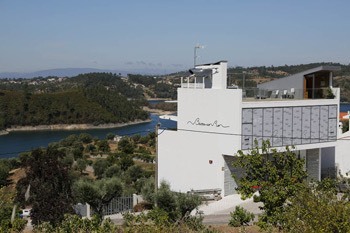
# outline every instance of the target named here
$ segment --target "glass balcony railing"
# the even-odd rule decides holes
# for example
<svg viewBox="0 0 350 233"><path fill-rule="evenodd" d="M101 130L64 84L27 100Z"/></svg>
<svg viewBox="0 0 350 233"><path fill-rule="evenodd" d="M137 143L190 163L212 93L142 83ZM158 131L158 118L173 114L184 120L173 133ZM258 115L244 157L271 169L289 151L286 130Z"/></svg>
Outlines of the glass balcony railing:
<svg viewBox="0 0 350 233"><path fill-rule="evenodd" d="M242 90L243 99L269 100L292 99L333 99L338 97L339 88L326 88L298 89L293 88L287 89L280 89L270 90L255 88L246 88Z"/></svg>

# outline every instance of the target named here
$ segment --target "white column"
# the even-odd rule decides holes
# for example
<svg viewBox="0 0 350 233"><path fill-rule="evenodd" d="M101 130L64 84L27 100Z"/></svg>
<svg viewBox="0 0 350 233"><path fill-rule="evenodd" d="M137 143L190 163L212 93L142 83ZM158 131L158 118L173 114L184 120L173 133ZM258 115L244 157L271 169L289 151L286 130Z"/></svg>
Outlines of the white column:
<svg viewBox="0 0 350 233"><path fill-rule="evenodd" d="M87 209L86 215L87 213L86 217L89 219L91 219L91 215L90 206L88 203L86 203Z"/></svg>
<svg viewBox="0 0 350 233"><path fill-rule="evenodd" d="M138 204L138 195L134 194L133 195L133 207Z"/></svg>
<svg viewBox="0 0 350 233"><path fill-rule="evenodd" d="M329 75L329 87L331 87L332 89L333 85L333 72L331 71Z"/></svg>

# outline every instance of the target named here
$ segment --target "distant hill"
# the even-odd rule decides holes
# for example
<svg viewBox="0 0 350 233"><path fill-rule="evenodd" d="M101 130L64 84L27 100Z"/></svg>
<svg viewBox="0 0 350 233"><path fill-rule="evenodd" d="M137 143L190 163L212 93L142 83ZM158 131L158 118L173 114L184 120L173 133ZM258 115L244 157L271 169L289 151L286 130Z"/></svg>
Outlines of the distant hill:
<svg viewBox="0 0 350 233"><path fill-rule="evenodd" d="M11 72L0 72L0 78L22 78L47 77L51 76L64 77L72 77L76 76L80 74L93 73L111 73L119 74L122 76L126 76L127 74L131 74L154 75L163 75L167 72L163 69L152 69L148 68L142 69L118 70L100 69L92 68L62 68L58 69L50 69L27 73Z"/></svg>
<svg viewBox="0 0 350 233"><path fill-rule="evenodd" d="M8 72L0 73L0 78L23 78L44 77L55 76L60 77L71 77L76 76L80 74L103 72L113 73L125 75L128 73L126 71L116 70L106 70L91 68L62 68L60 69L52 69L37 71L36 72L24 73Z"/></svg>
<svg viewBox="0 0 350 233"><path fill-rule="evenodd" d="M0 80L0 130L14 126L29 126L60 124L92 124L97 125L111 123L123 123L138 120L144 120L149 118L148 113L141 108L145 102L142 90L115 74L105 73L89 73L70 78L45 78L14 80Z"/></svg>

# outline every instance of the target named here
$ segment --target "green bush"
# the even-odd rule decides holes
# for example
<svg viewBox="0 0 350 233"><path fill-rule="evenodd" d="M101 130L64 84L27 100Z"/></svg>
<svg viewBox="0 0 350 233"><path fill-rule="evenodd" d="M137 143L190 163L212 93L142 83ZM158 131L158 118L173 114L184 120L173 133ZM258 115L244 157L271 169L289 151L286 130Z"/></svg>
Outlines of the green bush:
<svg viewBox="0 0 350 233"><path fill-rule="evenodd" d="M238 227L245 226L243 225L248 225L254 218L254 214L249 212L242 207L238 206L236 206L235 209L235 211L230 213L231 217L230 221L229 222L229 226Z"/></svg>
<svg viewBox="0 0 350 233"><path fill-rule="evenodd" d="M83 233L90 232L107 233L118 232L118 227L114 225L110 219L106 219L102 222L99 218L95 216L91 219L83 219L76 215L65 215L64 219L57 227L53 227L53 226L46 222L39 225L34 228L34 233L43 233L41 232L50 233L62 232L69 233Z"/></svg>
<svg viewBox="0 0 350 233"><path fill-rule="evenodd" d="M123 228L123 232L132 233L147 233L151 232L154 233L173 232L177 233L190 232L204 232L208 233L215 232L207 228L202 222L202 217L193 216L189 217L186 221L182 221L174 222L170 219L167 212L159 208L156 208L146 213L142 213L138 215L135 215L130 213L126 213L123 215L124 221Z"/></svg>
<svg viewBox="0 0 350 233"><path fill-rule="evenodd" d="M350 205L347 193L341 196L337 194L335 182L327 179L307 187L303 189L289 201L281 218L283 221L281 227L285 232L295 233L304 232L316 233L323 232L350 232Z"/></svg>
<svg viewBox="0 0 350 233"><path fill-rule="evenodd" d="M27 220L19 218L15 218L12 224L12 231L17 232L22 232L22 231L25 227L27 223Z"/></svg>

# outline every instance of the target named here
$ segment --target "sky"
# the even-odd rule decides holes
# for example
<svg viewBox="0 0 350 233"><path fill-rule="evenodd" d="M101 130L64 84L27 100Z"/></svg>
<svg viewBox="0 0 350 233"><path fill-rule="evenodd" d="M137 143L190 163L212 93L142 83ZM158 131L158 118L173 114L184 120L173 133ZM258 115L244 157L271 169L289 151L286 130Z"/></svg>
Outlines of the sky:
<svg viewBox="0 0 350 233"><path fill-rule="evenodd" d="M0 72L29 72L48 69L65 68L88 68L129 70L140 69L156 69L168 72L185 70L193 66L194 48L196 44L204 45L204 49L197 49L197 63L206 63L227 60L229 66L266 66L291 65L316 62L338 62L344 64L350 64L350 1L346 0L245 0L99 0L30 0L0 0Z"/></svg>

